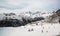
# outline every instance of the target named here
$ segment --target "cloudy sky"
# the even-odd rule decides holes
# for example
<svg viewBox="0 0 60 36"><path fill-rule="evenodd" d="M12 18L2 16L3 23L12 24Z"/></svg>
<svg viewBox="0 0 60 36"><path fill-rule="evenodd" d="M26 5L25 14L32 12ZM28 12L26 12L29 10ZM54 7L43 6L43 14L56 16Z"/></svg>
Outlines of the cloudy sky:
<svg viewBox="0 0 60 36"><path fill-rule="evenodd" d="M0 0L0 11L4 12L5 11L11 11L9 12L14 11L18 12L23 11L38 11L36 10L43 11L53 11L59 9L60 9L60 3L59 5L60 1L60 0Z"/></svg>

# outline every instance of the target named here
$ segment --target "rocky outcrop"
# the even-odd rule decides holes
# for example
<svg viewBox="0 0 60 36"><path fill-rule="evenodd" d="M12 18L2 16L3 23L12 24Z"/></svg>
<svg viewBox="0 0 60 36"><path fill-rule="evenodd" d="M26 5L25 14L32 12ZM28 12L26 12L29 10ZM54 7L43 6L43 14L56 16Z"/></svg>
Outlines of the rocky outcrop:
<svg viewBox="0 0 60 36"><path fill-rule="evenodd" d="M3 20L0 20L0 27L15 27L24 26L28 24L29 23L42 20L45 18L41 17L36 17L34 18L29 18L31 19L23 18L21 19L23 20L13 19L7 19L7 18Z"/></svg>
<svg viewBox="0 0 60 36"><path fill-rule="evenodd" d="M60 16L60 9L56 11L56 13L59 17Z"/></svg>
<svg viewBox="0 0 60 36"><path fill-rule="evenodd" d="M54 14L45 19L45 22L54 23L58 23L59 22L60 24L60 9L58 10L54 13L52 13Z"/></svg>

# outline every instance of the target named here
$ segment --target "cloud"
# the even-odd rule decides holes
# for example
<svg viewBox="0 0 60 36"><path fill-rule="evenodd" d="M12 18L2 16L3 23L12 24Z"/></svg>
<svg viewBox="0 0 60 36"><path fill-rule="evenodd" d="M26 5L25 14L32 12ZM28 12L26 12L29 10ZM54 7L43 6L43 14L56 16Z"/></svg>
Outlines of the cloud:
<svg viewBox="0 0 60 36"><path fill-rule="evenodd" d="M33 11L42 10L40 11L46 10L51 11L59 9L60 7L59 2L60 4L59 0L0 0L0 8L3 8L8 10L9 9L10 10L17 11L21 12L19 11Z"/></svg>
<svg viewBox="0 0 60 36"><path fill-rule="evenodd" d="M4 8L11 9L21 9L29 5L28 1L27 3L21 0L5 0L5 3L4 0L1 2L0 0L0 8Z"/></svg>
<svg viewBox="0 0 60 36"><path fill-rule="evenodd" d="M32 11L39 10L43 11L44 10L52 11L58 9L59 4L58 6L58 0L39 0L37 1L32 1L29 6L28 5L25 9L24 7L24 10L28 10Z"/></svg>

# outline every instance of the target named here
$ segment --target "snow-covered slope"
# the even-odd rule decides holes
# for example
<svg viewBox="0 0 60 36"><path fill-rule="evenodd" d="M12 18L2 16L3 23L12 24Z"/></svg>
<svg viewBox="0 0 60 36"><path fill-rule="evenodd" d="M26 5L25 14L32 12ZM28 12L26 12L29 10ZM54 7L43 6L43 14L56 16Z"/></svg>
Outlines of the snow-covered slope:
<svg viewBox="0 0 60 36"><path fill-rule="evenodd" d="M0 36L55 36L59 34L60 32L60 24L58 23L39 23L39 25L29 25L18 27L0 27Z"/></svg>

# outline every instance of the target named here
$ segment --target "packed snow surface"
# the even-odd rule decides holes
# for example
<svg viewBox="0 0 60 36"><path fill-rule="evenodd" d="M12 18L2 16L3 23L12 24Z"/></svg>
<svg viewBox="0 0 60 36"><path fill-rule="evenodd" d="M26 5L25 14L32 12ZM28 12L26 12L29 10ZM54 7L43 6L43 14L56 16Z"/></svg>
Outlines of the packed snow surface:
<svg viewBox="0 0 60 36"><path fill-rule="evenodd" d="M40 23L40 22L37 24L38 23L34 24L36 23L29 24L25 26L17 27L0 27L0 36L55 36L59 34L60 32L60 24L58 23Z"/></svg>

